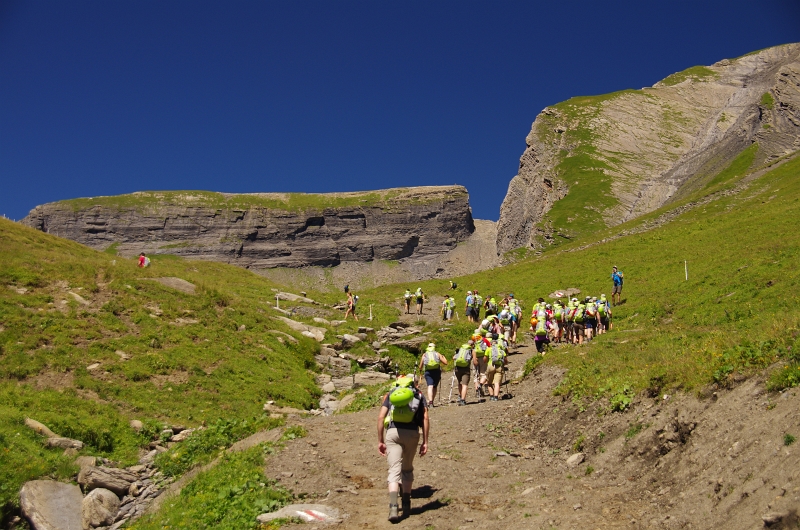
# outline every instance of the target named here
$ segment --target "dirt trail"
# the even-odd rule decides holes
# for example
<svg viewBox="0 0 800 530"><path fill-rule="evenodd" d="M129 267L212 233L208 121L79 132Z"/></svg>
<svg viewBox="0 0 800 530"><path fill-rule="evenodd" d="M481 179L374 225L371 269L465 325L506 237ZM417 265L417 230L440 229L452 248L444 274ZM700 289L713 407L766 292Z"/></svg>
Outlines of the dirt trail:
<svg viewBox="0 0 800 530"><path fill-rule="evenodd" d="M558 369L544 366L518 385L510 385L511 400L479 403L471 392L468 407L442 406L431 408L430 454L416 460L412 516L395 525L401 528L465 529L501 525L507 528L763 528L762 516L779 513L784 519L770 528L797 528L800 504L800 444L783 445L786 432L800 438L800 398L797 389L774 395L765 393L762 379L752 379L705 399L682 395L666 396L653 388L652 397L638 397L626 413L605 413L599 403L581 412L570 400L552 395L563 373ZM340 508L347 515L340 528L389 528L395 526L387 521L386 463L377 453L376 425L377 409L358 413L298 420L308 431L308 437L290 442L284 452L270 460L267 472L296 494ZM521 368L535 349L522 346L510 358L510 374ZM566 463L581 435L585 462L571 468ZM442 380L443 403L449 391L450 379L447 373Z"/></svg>

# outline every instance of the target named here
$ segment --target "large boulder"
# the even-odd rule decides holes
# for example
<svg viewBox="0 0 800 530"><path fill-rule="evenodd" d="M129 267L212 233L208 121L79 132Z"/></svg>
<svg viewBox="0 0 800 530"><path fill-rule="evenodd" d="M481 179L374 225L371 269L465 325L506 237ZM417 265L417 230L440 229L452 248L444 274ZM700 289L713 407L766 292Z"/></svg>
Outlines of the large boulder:
<svg viewBox="0 0 800 530"><path fill-rule="evenodd" d="M48 447L56 448L71 449L82 449L84 444L80 441L62 437L52 437L48 438L46 443Z"/></svg>
<svg viewBox="0 0 800 530"><path fill-rule="evenodd" d="M24 484L20 493L20 504L23 515L27 518L34 530L82 530L81 515L81 506L83 498L80 490L77 486L48 480L35 480Z"/></svg>
<svg viewBox="0 0 800 530"><path fill-rule="evenodd" d="M306 324L285 317L277 316L275 318L287 324L292 330L300 332L302 334L313 338L319 342L323 342L326 329Z"/></svg>
<svg viewBox="0 0 800 530"><path fill-rule="evenodd" d="M25 425L32 429L39 434L47 437L48 438L54 438L58 436L51 431L48 427L41 423L33 419L29 418L25 418Z"/></svg>
<svg viewBox="0 0 800 530"><path fill-rule="evenodd" d="M82 468L78 476L78 482L86 490L92 490L98 488L103 488L112 491L119 496L124 496L128 492L130 485L138 479L137 475L125 470L121 469L100 466L96 467L86 467Z"/></svg>
<svg viewBox="0 0 800 530"><path fill-rule="evenodd" d="M353 382L353 387L365 386L383 383L389 380L390 378L389 374L378 372L366 371L364 372L359 372L354 375Z"/></svg>
<svg viewBox="0 0 800 530"><path fill-rule="evenodd" d="M113 524L117 513L120 507L120 501L116 494L108 489L98 488L93 490L83 499L81 508L82 524L84 530Z"/></svg>

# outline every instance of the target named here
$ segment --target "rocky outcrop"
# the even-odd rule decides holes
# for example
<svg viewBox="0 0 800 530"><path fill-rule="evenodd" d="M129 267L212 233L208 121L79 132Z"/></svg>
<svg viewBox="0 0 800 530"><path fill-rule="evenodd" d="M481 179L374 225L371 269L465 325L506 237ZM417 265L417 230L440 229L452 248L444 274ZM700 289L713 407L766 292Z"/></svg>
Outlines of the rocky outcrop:
<svg viewBox="0 0 800 530"><path fill-rule="evenodd" d="M396 260L440 254L452 249L472 234L474 227L466 189L460 186L441 186L391 189L371 192L324 194L232 194L201 192L142 192L129 195L69 200L36 206L22 222L26 225L103 250L114 244L119 254L130 256L145 252L149 254L173 254L191 258L226 262L257 269L314 265L330 266L346 262L363 262L375 260Z"/></svg>
<svg viewBox="0 0 800 530"><path fill-rule="evenodd" d="M35 530L82 530L81 507L83 497L80 490L77 486L49 480L36 480L25 483L20 493L20 505L22 512Z"/></svg>
<svg viewBox="0 0 800 530"><path fill-rule="evenodd" d="M704 187L746 149L753 149L741 161L752 170L800 149L800 44L790 44L760 51L734 60L723 60L709 67L696 67L674 74L649 88L591 97L576 97L543 110L534 122L516 175L511 182L501 209L497 230L497 247L500 254L520 247L535 248L580 236L639 216Z"/></svg>

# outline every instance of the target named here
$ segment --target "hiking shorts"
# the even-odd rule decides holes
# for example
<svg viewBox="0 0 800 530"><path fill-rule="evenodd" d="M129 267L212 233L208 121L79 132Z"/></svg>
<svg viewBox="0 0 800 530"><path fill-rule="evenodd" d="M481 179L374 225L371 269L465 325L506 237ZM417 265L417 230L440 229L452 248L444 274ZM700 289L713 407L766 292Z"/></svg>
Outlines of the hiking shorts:
<svg viewBox="0 0 800 530"><path fill-rule="evenodd" d="M502 372L503 366L497 367L492 364L489 364L487 372L487 377L488 381L487 382L490 386L501 382L502 378Z"/></svg>
<svg viewBox="0 0 800 530"><path fill-rule="evenodd" d="M470 376L470 366L465 367L455 367L454 371L456 379L460 385L465 385L465 386L469 384Z"/></svg>
<svg viewBox="0 0 800 530"><path fill-rule="evenodd" d="M487 357L479 357L478 360L478 371L479 375L485 375L487 371L488 367L488 362L486 358Z"/></svg>
<svg viewBox="0 0 800 530"><path fill-rule="evenodd" d="M387 447L388 475L388 483L411 483L414 479L414 474L413 461L417 451L420 435L418 429L405 429L391 428L386 430L385 435L385 442Z"/></svg>
<svg viewBox="0 0 800 530"><path fill-rule="evenodd" d="M434 387L438 385L441 379L441 369L436 369L434 370L425 370L424 375L425 379L428 386L434 386Z"/></svg>
<svg viewBox="0 0 800 530"><path fill-rule="evenodd" d="M612 295L615 294L621 294L622 290L622 286L621 284L619 285L614 285L612 291Z"/></svg>
<svg viewBox="0 0 800 530"><path fill-rule="evenodd" d="M601 324L607 329L609 326L609 318L607 317L605 317L600 319Z"/></svg>
<svg viewBox="0 0 800 530"><path fill-rule="evenodd" d="M573 333L579 335L583 333L584 331L584 325L585 324L581 323L574 322L572 327L573 331Z"/></svg>

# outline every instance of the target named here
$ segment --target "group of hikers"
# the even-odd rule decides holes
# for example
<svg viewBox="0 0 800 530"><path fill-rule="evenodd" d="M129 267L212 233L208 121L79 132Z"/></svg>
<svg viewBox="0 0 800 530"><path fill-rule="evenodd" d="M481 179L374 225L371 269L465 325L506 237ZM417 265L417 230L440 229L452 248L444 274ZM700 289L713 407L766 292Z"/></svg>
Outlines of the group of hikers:
<svg viewBox="0 0 800 530"><path fill-rule="evenodd" d="M384 397L377 422L378 452L388 460L389 521L395 523L411 514L411 494L414 477L413 461L416 454L423 456L428 452L430 424L428 409L433 407L442 375L442 366L450 364L448 358L437 351L434 343L429 343L419 360L416 371L423 372L427 387L427 397L419 390L415 374L398 376L391 390ZM512 292L498 301L494 296L483 299L477 290L467 291L464 315L468 320L479 324L467 341L454 351L451 360L454 364L452 386L458 384L458 406L466 405L471 376L478 399L488 394L490 401L498 401L508 359L509 344L515 345L523 308ZM599 297L569 298L565 301L562 293L556 292L552 304L539 297L532 309L529 326L538 352L543 354L549 343L581 344L612 328L612 307L620 303L624 275L614 266L612 272L613 290L610 302L603 293ZM416 314L421 315L425 295L420 287L413 294L407 289L404 296L406 314L410 314L412 300L416 300ZM456 305L453 295L445 295L440 315L446 320L452 320ZM451 290L457 286L451 281ZM420 429L423 441L420 446Z"/></svg>

